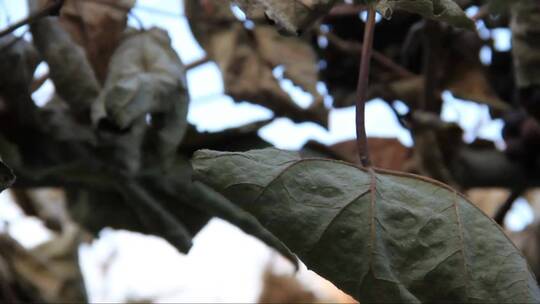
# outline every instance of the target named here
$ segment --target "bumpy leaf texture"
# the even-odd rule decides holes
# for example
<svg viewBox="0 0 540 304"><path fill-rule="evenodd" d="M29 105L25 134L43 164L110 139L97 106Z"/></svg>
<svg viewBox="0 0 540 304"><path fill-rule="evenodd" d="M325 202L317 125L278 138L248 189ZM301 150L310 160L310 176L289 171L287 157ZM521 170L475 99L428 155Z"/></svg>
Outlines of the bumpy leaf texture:
<svg viewBox="0 0 540 304"><path fill-rule="evenodd" d="M455 26L471 29L475 28L474 22L469 18L465 14L458 4L451 0L382 0L377 3L377 9L385 18L389 18L395 10L402 10L422 15L424 17L440 21L443 21Z"/></svg>
<svg viewBox="0 0 540 304"><path fill-rule="evenodd" d="M221 152L202 150L196 153L193 161L196 177L210 185L256 216L262 224L293 250L307 265L361 302L438 302L442 301L463 302L540 302L540 291L526 261L499 226L457 192L442 184L416 176L382 171L370 172L348 163L319 159L301 159L296 153L270 149L241 153Z"/></svg>

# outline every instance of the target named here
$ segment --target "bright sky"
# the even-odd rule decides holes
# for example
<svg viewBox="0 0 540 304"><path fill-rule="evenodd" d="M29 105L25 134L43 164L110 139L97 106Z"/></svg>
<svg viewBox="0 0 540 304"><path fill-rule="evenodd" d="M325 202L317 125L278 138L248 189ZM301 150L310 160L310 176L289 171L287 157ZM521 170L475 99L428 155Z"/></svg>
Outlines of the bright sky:
<svg viewBox="0 0 540 304"><path fill-rule="evenodd" d="M194 247L188 256L181 255L162 239L106 229L101 234L99 240L80 249L81 263L92 302L122 301L129 297L152 298L162 302L172 301L207 302L225 301L232 302L253 302L259 293L261 272L272 253L266 246L223 221L214 219L195 239ZM192 100L188 118L199 130L216 131L271 117L272 112L262 107L246 103L235 103L225 95L219 70L214 63L208 63L188 72L188 85ZM260 131L260 136L282 149L298 149L311 138L329 144L354 138L354 108L331 110L329 131L311 123L296 124L285 118L277 119ZM139 0L134 12L144 23L145 27L158 26L167 29L172 40L173 46L185 64L204 57L204 51L193 38L178 0ZM455 99L448 93L444 94L443 120L458 122L465 130L465 139L470 142L477 136L501 143L502 121L490 119L487 107L474 103ZM31 247L47 239L50 235L36 219L24 217L18 208L12 203L8 193L0 194L0 219L9 222L9 227L0 222L0 229L7 230L26 246ZM401 127L385 102L375 100L369 103L366 110L367 133L371 136L396 137L404 144L409 146L413 143L409 132ZM11 22L21 19L27 14L26 1L16 0L0 0L0 28ZM507 218L507 224L514 229L520 229L532 220L532 214L527 203L520 199ZM509 30L501 29L490 31L480 24L478 28L484 37L494 37L498 49L507 49L511 46ZM282 84L301 106L307 106L311 98L285 80ZM54 89L50 81L33 96L38 104L43 104ZM300 278L308 284L313 284L310 273L305 270L300 272ZM101 271L104 262L112 257L115 261L105 275ZM489 62L491 55L484 49L481 54L483 62ZM278 261L283 272L291 270L287 263ZM46 73L46 65L40 65L37 74ZM144 8L152 8L167 13L159 14ZM25 28L17 30L17 35L24 32ZM130 24L137 26L131 19Z"/></svg>

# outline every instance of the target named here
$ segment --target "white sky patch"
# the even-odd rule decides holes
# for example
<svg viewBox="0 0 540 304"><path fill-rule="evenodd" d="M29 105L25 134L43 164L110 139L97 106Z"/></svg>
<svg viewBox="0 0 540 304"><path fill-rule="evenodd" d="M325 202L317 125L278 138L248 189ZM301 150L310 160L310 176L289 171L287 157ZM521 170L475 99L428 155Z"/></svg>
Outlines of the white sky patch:
<svg viewBox="0 0 540 304"><path fill-rule="evenodd" d="M277 147L283 149L298 150L309 140L315 140L328 145L334 144L342 141L354 139L356 136L355 121L355 107L349 107L347 108L331 110L329 120L329 131L316 124L308 122L299 124L295 124L290 120L286 118L281 118L266 126L260 130L259 135ZM367 102L366 109L366 131L370 137L396 137L406 146L412 146L412 139L408 130L404 129L400 124L385 102L379 99Z"/></svg>
<svg viewBox="0 0 540 304"><path fill-rule="evenodd" d="M494 48L499 51L510 51L510 50L512 46L512 34L510 29L508 28L497 28L492 30L492 36L494 40Z"/></svg>
<svg viewBox="0 0 540 304"><path fill-rule="evenodd" d="M507 214L504 221L505 227L512 231L520 231L524 229L528 225L532 223L534 219L534 214L532 209L528 202L524 198L520 198L515 201L510 210Z"/></svg>
<svg viewBox="0 0 540 304"><path fill-rule="evenodd" d="M190 70L187 74L188 89L192 100L196 102L200 99L205 99L209 96L215 96L224 93L224 86L220 71L217 65L212 62L210 62Z"/></svg>
<svg viewBox="0 0 540 304"><path fill-rule="evenodd" d="M220 97L210 99L206 101L196 101L191 103L188 115L188 121L196 126L199 131L217 132L226 128L232 128L256 121L272 118L274 113L266 108L245 102L236 103L228 96L223 95Z"/></svg>
<svg viewBox="0 0 540 304"><path fill-rule="evenodd" d="M497 143L503 141L501 132L504 124L500 119L493 120L490 116L488 106L469 101L461 100L453 97L449 91L443 93L443 106L441 116L443 120L450 122L454 122L461 126L464 131L464 138L467 142L471 142L477 137L491 140Z"/></svg>
<svg viewBox="0 0 540 304"><path fill-rule="evenodd" d="M38 107L42 107L51 99L55 92L55 88L54 84L51 79L47 79L38 90L37 90L32 94L32 98L34 102ZM37 67L33 78L37 78L41 77L49 72L49 68L47 62L41 62Z"/></svg>
<svg viewBox="0 0 540 304"><path fill-rule="evenodd" d="M482 64L486 65L490 65L492 61L492 57L493 53L491 48L488 46L483 46L480 50L479 56L482 63Z"/></svg>
<svg viewBox="0 0 540 304"><path fill-rule="evenodd" d="M0 221L4 223L0 227L0 231L6 231L23 246L27 248L32 248L50 239L51 238L51 234L49 230L45 228L42 222L36 218L32 217L27 217L18 206L14 202L9 191L3 191L0 195Z"/></svg>
<svg viewBox="0 0 540 304"><path fill-rule="evenodd" d="M91 296L90 302L123 302L126 298L139 299L150 299L165 302L215 303L219 302L254 303L260 293L262 272L272 255L272 250L258 240L241 232L238 228L222 220L214 219L194 238L194 245L188 255L180 254L170 244L159 238L125 231L103 230L99 239L88 245L83 245L80 250L83 272L87 280L86 284ZM288 263L283 263L279 267L290 272L292 268Z"/></svg>
<svg viewBox="0 0 540 304"><path fill-rule="evenodd" d="M28 13L27 2L20 0L21 1L4 0L4 6L0 7L4 13L0 21L0 30L6 27L27 17ZM28 26L24 25L13 32L13 33L18 36L22 35L24 32L28 30Z"/></svg>

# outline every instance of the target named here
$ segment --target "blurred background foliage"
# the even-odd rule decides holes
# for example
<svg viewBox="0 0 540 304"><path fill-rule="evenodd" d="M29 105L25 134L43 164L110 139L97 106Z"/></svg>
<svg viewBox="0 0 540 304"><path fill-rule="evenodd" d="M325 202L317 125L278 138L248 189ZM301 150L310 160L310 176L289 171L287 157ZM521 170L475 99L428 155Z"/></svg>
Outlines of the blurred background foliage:
<svg viewBox="0 0 540 304"><path fill-rule="evenodd" d="M220 217L287 255L287 250L252 217L202 183L192 181L189 161L194 151L204 148L229 151L240 151L271 146L258 131L283 116L297 123L312 122L328 129L331 110L353 106L366 6L343 0L298 36L281 35L263 12L252 12L248 18L236 4L221 0L185 0L185 16L198 43L205 49L206 57L194 62L182 63L167 33L176 29L145 28L132 10L136 0L65 0L57 17L38 18L24 35L7 34L0 37L0 190L12 185L9 191L25 214L39 218L55 234L51 241L27 251L5 232L0 235L0 297L1 301L70 302L87 300L76 249L83 242L90 242L105 226L160 236L184 254L192 247L192 239L212 217ZM414 144L408 148L395 138L369 138L374 166L432 177L463 191L488 214L502 224L515 199L525 196L536 214L539 209L540 159L540 8L536 0L522 0L513 2L460 0L456 1L476 23L477 31L463 30L407 12L395 12L391 19L377 22L369 99L379 98L387 104L403 128L410 131ZM186 119L191 103L185 73L209 61L216 62L222 75L225 93L236 102L249 102L270 109L274 117L217 132L201 132ZM460 125L441 119L444 93L488 106L491 117L503 120L504 149L487 139L465 140ZM267 273L261 302L316 302L315 296L280 277ZM331 158L357 163L354 140L329 145L311 139L299 150L303 156ZM538 222L534 222L522 232L508 233L519 248L523 250L537 276L540 272ZM506 28L512 33L512 49L498 50L491 32ZM286 79L312 97L309 105L301 105L281 84ZM50 79L54 85L54 95L38 104L31 95ZM31 13L56 4L56 1L27 0ZM53 189L62 199L36 194L39 188ZM49 72L35 78L36 67L45 61ZM290 294L274 294L286 291L276 284L291 287ZM128 17L135 21L136 27L128 26ZM479 54L490 53L487 61Z"/></svg>

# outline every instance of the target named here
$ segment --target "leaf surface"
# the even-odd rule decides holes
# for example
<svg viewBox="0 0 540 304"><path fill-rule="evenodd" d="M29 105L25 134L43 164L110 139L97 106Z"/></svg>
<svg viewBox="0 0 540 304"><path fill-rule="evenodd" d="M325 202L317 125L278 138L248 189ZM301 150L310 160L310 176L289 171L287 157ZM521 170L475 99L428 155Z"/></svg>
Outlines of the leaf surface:
<svg viewBox="0 0 540 304"><path fill-rule="evenodd" d="M382 171L370 172L348 163L319 159L301 159L296 153L270 149L241 153L221 152L202 150L195 154L193 162L196 177L215 188L231 200L254 214L263 225L280 239L312 269L361 302L439 302L443 301L464 302L540 302L540 292L524 258L503 232L500 227L456 191L434 181L410 175Z"/></svg>

